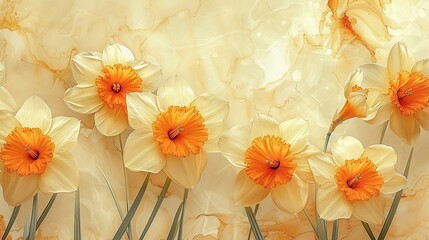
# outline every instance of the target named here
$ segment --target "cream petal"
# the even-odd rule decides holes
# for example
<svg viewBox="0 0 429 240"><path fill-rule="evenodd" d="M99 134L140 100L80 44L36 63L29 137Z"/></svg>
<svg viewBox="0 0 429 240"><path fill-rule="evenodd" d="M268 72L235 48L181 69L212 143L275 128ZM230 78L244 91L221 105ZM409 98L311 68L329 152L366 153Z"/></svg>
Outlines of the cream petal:
<svg viewBox="0 0 429 240"><path fill-rule="evenodd" d="M366 201L356 201L352 202L353 210L353 216L354 216L360 220L370 224L381 224L384 219L384 212L385 202L383 198L384 197L375 197L377 198L372 198Z"/></svg>
<svg viewBox="0 0 429 240"><path fill-rule="evenodd" d="M302 179L309 182L314 182L314 180L313 175L308 162L308 158L313 155L317 154L321 154L322 152L314 146L309 144L303 149L303 151L296 155L295 156L294 161L297 165L295 171L296 174Z"/></svg>
<svg viewBox="0 0 429 240"><path fill-rule="evenodd" d="M308 122L302 119L296 118L284 122L280 124L280 130L281 136L285 142L291 145L290 149L293 154L296 154L300 152L305 148L308 141L309 130L308 123Z"/></svg>
<svg viewBox="0 0 429 240"><path fill-rule="evenodd" d="M158 143L154 140L152 132L150 126L145 126L147 127L140 128L132 132L128 137L124 147L124 164L126 168L132 171L142 171L147 172L156 173L160 172L166 163L166 158L161 152Z"/></svg>
<svg viewBox="0 0 429 240"><path fill-rule="evenodd" d="M222 155L234 165L243 168L247 166L244 162L244 155L247 149L250 145L250 127L242 125L243 126L235 126L221 134L219 141L219 147Z"/></svg>
<svg viewBox="0 0 429 240"><path fill-rule="evenodd" d="M152 126L152 124L156 119L159 112L156 102L156 96L151 93L138 93L134 92L136 93L131 93L127 94L126 99L127 104L128 116L129 123L132 128L137 129L142 128L148 126Z"/></svg>
<svg viewBox="0 0 429 240"><path fill-rule="evenodd" d="M117 43L114 44L106 46L104 50L103 51L102 58L102 62L104 66L118 64L126 65L130 65L135 59L133 54L130 49L129 49L122 45Z"/></svg>
<svg viewBox="0 0 429 240"><path fill-rule="evenodd" d="M420 133L420 127L418 123L413 116L406 116L402 115L399 111L394 111L391 116L390 119L390 127L393 132L397 135L398 135L400 139L411 145L416 141L419 139Z"/></svg>
<svg viewBox="0 0 429 240"><path fill-rule="evenodd" d="M31 96L26 100L18 111L16 117L23 127L29 127L40 128L45 135L49 130L51 125L52 117L51 111L47 104L38 96Z"/></svg>
<svg viewBox="0 0 429 240"><path fill-rule="evenodd" d="M411 53L409 52L407 48L403 43L399 42L394 45L391 50L388 57L387 66L389 77L390 79L394 79L397 78L400 71L410 71L412 68L415 62L413 57Z"/></svg>
<svg viewBox="0 0 429 240"><path fill-rule="evenodd" d="M166 174L169 177L175 182L181 186L185 188L192 188L197 185L201 177L203 171L207 163L208 156L204 151L199 154L195 155L189 155L188 157L182 158L172 156L168 156L166 164L163 170Z"/></svg>
<svg viewBox="0 0 429 240"><path fill-rule="evenodd" d="M303 210L307 202L309 189L309 184L305 182L298 177L294 175L291 180L287 183L276 187L272 190L271 196L273 200L277 207L284 211L291 213L297 213Z"/></svg>
<svg viewBox="0 0 429 240"><path fill-rule="evenodd" d="M256 114L253 120L251 129L250 138L252 140L258 137L269 135L279 136L280 134L280 129L278 121L268 115L259 113L261 114Z"/></svg>
<svg viewBox="0 0 429 240"><path fill-rule="evenodd" d="M235 203L241 206L245 207L254 205L261 202L263 200L268 196L271 190L270 189L266 189L261 185L257 184L252 180L248 177L244 170L241 170L237 176L235 182L233 197Z"/></svg>
<svg viewBox="0 0 429 240"><path fill-rule="evenodd" d="M11 114L3 112L2 114L0 111L0 150L1 148L5 142L5 140L4 140L14 129L16 127L21 125L15 117Z"/></svg>
<svg viewBox="0 0 429 240"><path fill-rule="evenodd" d="M76 112L84 114L88 114L93 113L101 109L104 103L100 98L98 92L98 87L94 85L92 86L81 86L79 85L72 88L67 89L64 96L64 100L67 106L72 110Z"/></svg>
<svg viewBox="0 0 429 240"><path fill-rule="evenodd" d="M73 155L73 154L67 151L55 151L53 158L46 166L44 173L39 177L38 182L39 187L43 193L50 193L71 192L77 190L79 183L79 171L76 158Z"/></svg>
<svg viewBox="0 0 429 240"><path fill-rule="evenodd" d="M327 183L317 190L316 197L317 201L316 202L317 210L321 218L330 221L343 218L350 218L353 212L352 206L347 200L343 193L338 189L335 183Z"/></svg>
<svg viewBox="0 0 429 240"><path fill-rule="evenodd" d="M334 162L331 156L331 155L325 153L321 153L309 157L308 162L312 171L316 183L320 185L328 184L333 183L335 182L334 177L336 173L336 169L337 167Z"/></svg>
<svg viewBox="0 0 429 240"><path fill-rule="evenodd" d="M429 109L427 106L426 108L422 110L415 113L414 116L415 118L418 122L422 128L428 131L429 131Z"/></svg>
<svg viewBox="0 0 429 240"><path fill-rule="evenodd" d="M369 64L365 64L359 67L362 71L364 80L363 81L361 86L362 88L366 88L375 89L382 92L386 91L389 87L389 79L387 69L386 67L380 64L375 63L371 63Z"/></svg>
<svg viewBox="0 0 429 240"><path fill-rule="evenodd" d="M344 95L346 99L353 91L353 87L356 86L360 86L362 85L363 77L363 72L360 70L362 69L358 69L349 74L347 81L347 82L344 87Z"/></svg>
<svg viewBox="0 0 429 240"><path fill-rule="evenodd" d="M419 72L427 76L429 76L429 59L424 59L416 62L413 67L412 70L413 71Z"/></svg>
<svg viewBox="0 0 429 240"><path fill-rule="evenodd" d="M108 105L104 105L97 113L96 111L94 118L96 127L100 133L106 136L114 136L119 134L123 132L127 128L128 124L127 115L125 111L119 107L111 109Z"/></svg>
<svg viewBox="0 0 429 240"><path fill-rule="evenodd" d="M397 192L401 190L406 186L407 180L403 175L396 172L393 175L390 180L384 183L381 189L381 192L384 194L392 194Z"/></svg>
<svg viewBox="0 0 429 240"><path fill-rule="evenodd" d="M7 203L13 206L18 206L30 199L35 195L38 190L37 182L38 180L38 175L20 176L15 173L10 173L6 171L0 176L2 179L3 197Z"/></svg>
<svg viewBox="0 0 429 240"><path fill-rule="evenodd" d="M375 113L376 114L370 115L373 117L369 118L364 118L364 120L373 125L377 125L385 122L388 121L391 115L394 110L394 108L388 95L380 95L377 101L378 106L379 105L378 109L374 109Z"/></svg>
<svg viewBox="0 0 429 240"><path fill-rule="evenodd" d="M363 151L362 157L366 157L371 161L377 166L377 172L382 175L383 179L385 182L390 180L395 172L394 170L397 160L397 155L394 149L390 147L385 145L378 144L370 146Z"/></svg>
<svg viewBox="0 0 429 240"><path fill-rule="evenodd" d="M73 58L73 63L71 68L73 76L75 80L79 86L84 87L94 86L96 81L97 77L103 75L102 68L103 70L102 58L101 54L96 52L88 52L76 54Z"/></svg>
<svg viewBox="0 0 429 240"><path fill-rule="evenodd" d="M208 131L208 139L218 139L223 130L223 123L228 115L229 109L229 105L227 101L215 95L210 93L205 93L207 94L202 94L196 97L192 102L190 106L195 106L198 110L202 116L204 120L204 124Z"/></svg>
<svg viewBox="0 0 429 240"><path fill-rule="evenodd" d="M189 106L189 105L195 97L195 95L191 87L188 82L181 78L176 75L169 78L160 85L157 91L158 101L158 106L162 112L166 111L169 106Z"/></svg>
<svg viewBox="0 0 429 240"><path fill-rule="evenodd" d="M162 78L162 72L160 67L152 64L150 63L142 62L138 64L133 66L133 68L137 73L143 81L142 86L143 91L152 92L153 92L157 89L161 82Z"/></svg>
<svg viewBox="0 0 429 240"><path fill-rule="evenodd" d="M340 137L337 141L332 147L332 152L333 158L338 167L344 165L346 160L358 159L361 155L364 149L360 141L355 138L348 136L344 136L346 137Z"/></svg>
<svg viewBox="0 0 429 240"><path fill-rule="evenodd" d="M55 145L56 150L60 149L64 150L71 151L75 148L79 134L80 126L80 122L78 119L69 117L64 117L56 117L52 119L51 127L48 133Z"/></svg>
<svg viewBox="0 0 429 240"><path fill-rule="evenodd" d="M15 113L17 109L17 106L12 96L4 87L0 86L0 111L5 111L9 113Z"/></svg>

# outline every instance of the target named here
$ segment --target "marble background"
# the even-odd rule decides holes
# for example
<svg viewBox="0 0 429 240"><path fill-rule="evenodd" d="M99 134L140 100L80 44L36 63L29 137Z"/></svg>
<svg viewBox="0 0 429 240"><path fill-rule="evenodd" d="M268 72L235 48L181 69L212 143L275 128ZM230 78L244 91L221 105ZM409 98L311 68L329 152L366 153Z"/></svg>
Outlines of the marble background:
<svg viewBox="0 0 429 240"><path fill-rule="evenodd" d="M10 91L19 105L30 95L40 95L51 107L54 116L63 115L76 117L82 120L82 127L75 155L78 159L81 181L82 233L85 239L111 239L121 221L99 167L106 174L125 209L125 195L121 155L118 145L119 137L104 137L94 129L93 117L72 112L62 101L65 90L75 84L70 71L71 58L77 53L87 51L101 51L107 44L120 43L130 48L136 57L162 66L164 79L176 74L190 81L196 93L211 92L224 97L230 102L231 110L226 122L226 128L239 124L248 124L255 112L269 113L281 121L296 117L304 118L310 123L311 143L321 148L333 114L344 103L343 88L348 74L362 64L374 61L385 64L390 47L398 41L404 42L417 59L429 58L429 2L425 0L394 0L377 4L384 4L380 13L388 20L390 38L371 49L365 41L337 34L334 30L335 24L326 0L120 0L37 0L0 0L0 60L5 61L5 75L1 85ZM198 186L190 191L185 218L184 239L246 239L249 228L244 209L234 205L231 194L237 169L219 154L212 154ZM429 167L427 153L428 133L424 131L416 145L408 183L387 239L429 239ZM315 239L312 230L303 213L292 215L278 211L268 197L262 202L257 218L266 239ZM38 239L72 239L74 194L60 194L38 233ZM146 239L164 239L184 191L173 183ZM367 146L378 142L382 126L370 126L357 118L340 125L332 136L332 142L342 135L354 135ZM160 191L166 176L159 174L152 178L147 192L132 223L135 236L139 236ZM365 239L366 234L360 222L353 219L340 221L340 239ZM397 150L399 158L397 170L403 172L410 147L398 140L388 129L384 143L392 146ZM11 234L12 240L22 236L23 227L31 212L30 203L25 203ZM128 172L130 200L134 198L146 174ZM14 209L4 202L0 192L0 233ZM39 208L43 208L50 196L41 194ZM314 213L314 202L311 198L306 209ZM378 234L382 226L372 226L373 231ZM129 131L120 136L124 141Z"/></svg>

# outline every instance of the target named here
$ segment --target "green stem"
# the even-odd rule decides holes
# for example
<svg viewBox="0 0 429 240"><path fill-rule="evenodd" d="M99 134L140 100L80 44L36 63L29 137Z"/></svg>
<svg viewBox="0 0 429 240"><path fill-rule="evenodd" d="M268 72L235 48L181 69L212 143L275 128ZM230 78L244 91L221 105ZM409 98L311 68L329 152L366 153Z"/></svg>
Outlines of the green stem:
<svg viewBox="0 0 429 240"><path fill-rule="evenodd" d="M258 204L260 203L256 204L254 212L254 214L256 217L259 207L260 204ZM248 240L250 240L252 231L251 230L250 228L248 235Z"/></svg>
<svg viewBox="0 0 429 240"><path fill-rule="evenodd" d="M167 240L173 240L177 232L178 226L178 222L180 222L179 218L182 212L183 205L183 201L179 206L177 210L170 229L169 233L167 237Z"/></svg>
<svg viewBox="0 0 429 240"><path fill-rule="evenodd" d="M331 135L333 133L329 132L326 134L326 136L324 146L324 152L328 151L327 150L327 149Z"/></svg>
<svg viewBox="0 0 429 240"><path fill-rule="evenodd" d="M5 240L7 237L16 219L21 207L21 205L19 205L14 207L13 211L7 226L5 230L1 239L1 240Z"/></svg>
<svg viewBox="0 0 429 240"><path fill-rule="evenodd" d="M338 235L339 221L337 218L335 221L334 219L333 225L332 236L332 240L336 240L338 239Z"/></svg>
<svg viewBox="0 0 429 240"><path fill-rule="evenodd" d="M42 223L49 212L52 206L56 199L57 195L57 193L54 193L49 201L41 215L38 220L36 224L36 230L40 227L41 223Z"/></svg>
<svg viewBox="0 0 429 240"><path fill-rule="evenodd" d="M150 216L148 221L139 239L142 240L147 233L158 211L165 197L165 195L170 185L171 181L171 179L167 177L159 197Z"/></svg>
<svg viewBox="0 0 429 240"><path fill-rule="evenodd" d="M317 234L316 226L314 224L305 208L303 210L309 223L310 223L312 227L314 232Z"/></svg>
<svg viewBox="0 0 429 240"><path fill-rule="evenodd" d="M183 205L180 221L180 225L178 235L178 240L181 240L182 239L182 235L184 219L185 210L187 198L189 189L185 189L184 192L183 201Z"/></svg>
<svg viewBox="0 0 429 240"><path fill-rule="evenodd" d="M32 207L31 220L30 224L29 231L28 239L33 240L35 239L36 233L37 214L38 196L38 194L36 193L33 198Z"/></svg>
<svg viewBox="0 0 429 240"><path fill-rule="evenodd" d="M119 139L121 154L122 166L123 170L124 182L125 197L126 209L127 213L129 210L129 205L128 180L127 174L124 162L123 151L122 134L119 135ZM127 234L130 240L134 239L132 237L131 225L129 224L127 228Z"/></svg>
<svg viewBox="0 0 429 240"><path fill-rule="evenodd" d="M382 131L379 143L381 144L383 142L385 134L389 121L386 121L383 125Z"/></svg>
<svg viewBox="0 0 429 240"><path fill-rule="evenodd" d="M264 239L261 231L255 217L251 208L252 207L245 207L246 213L249 220L250 225L253 233L254 233L255 237L256 240L262 240Z"/></svg>
<svg viewBox="0 0 429 240"><path fill-rule="evenodd" d="M361 221L362 224L367 233L371 240L375 240L376 239L368 223Z"/></svg>
<svg viewBox="0 0 429 240"><path fill-rule="evenodd" d="M75 199L74 216L74 240L81 240L81 225L80 218L81 220L80 213L80 192L79 187L76 191L75 195Z"/></svg>

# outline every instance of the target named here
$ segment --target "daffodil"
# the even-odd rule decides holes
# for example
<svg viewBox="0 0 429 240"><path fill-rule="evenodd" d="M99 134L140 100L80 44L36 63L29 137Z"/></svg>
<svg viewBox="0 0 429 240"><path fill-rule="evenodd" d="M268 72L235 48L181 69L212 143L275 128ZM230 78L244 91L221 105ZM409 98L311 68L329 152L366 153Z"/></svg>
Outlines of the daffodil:
<svg viewBox="0 0 429 240"><path fill-rule="evenodd" d="M221 153L235 166L241 169L236 178L233 196L235 203L247 207L258 203L265 199L270 193L274 202L280 209L292 213L296 213L302 210L307 202L309 187L309 182L313 181L307 158L313 154L319 152L316 148L308 143L308 137L309 131L307 122L301 119L293 119L280 123L270 116L263 114L257 114L254 119L251 126L235 126L222 134L219 143Z"/></svg>
<svg viewBox="0 0 429 240"><path fill-rule="evenodd" d="M0 126L0 183L3 189L3 196L10 205L17 206L28 200L40 190L45 193L71 192L77 189L79 181L79 174L77 162L71 152L76 145L80 127L80 123L77 119L68 117L58 117L52 118L50 109L43 100L36 96L29 97L15 115L16 106L10 95L4 88L0 87L0 106L8 109L0 112L0 118L2 122Z"/></svg>
<svg viewBox="0 0 429 240"><path fill-rule="evenodd" d="M426 59L415 62L413 57L408 51L405 45L401 43L396 43L391 50L388 58L387 67L377 64L368 64L361 66L364 76L364 81L369 90L378 92L380 105L375 115L367 119L370 124L379 124L389 120L391 130L403 140L409 144L413 144L419 137L420 131L420 125L424 130L429 130L429 110L428 106L429 96L429 61Z"/></svg>
<svg viewBox="0 0 429 240"><path fill-rule="evenodd" d="M117 135L124 131L128 126L126 95L132 92L155 91L158 86L161 79L161 71L159 67L143 61L136 61L131 51L127 48L119 44L114 44L106 47L102 53L94 52L86 52L77 54L73 57L72 72L77 85L67 90L64 98L65 102L70 109L79 113L86 114L94 113L95 125L101 134L108 136L112 136Z"/></svg>
<svg viewBox="0 0 429 240"><path fill-rule="evenodd" d="M175 182L185 188L192 188L198 183L207 162L207 152L218 152L218 139L223 129L223 122L229 111L229 106L227 102L213 94L206 93L196 96L187 82L175 76L170 78L159 87L156 95L149 93L131 93L127 95L129 119L131 127L135 129L129 136L124 147L124 163L126 168L132 171L141 171L157 173L162 170Z"/></svg>
<svg viewBox="0 0 429 240"><path fill-rule="evenodd" d="M320 154L310 157L309 162L314 176L315 182L319 185L316 197L316 202L319 215L324 219L330 221L342 218L350 218L352 215L365 222L373 224L380 224L384 218L384 212L385 200L382 194L392 194L402 189L406 183L406 178L402 175L396 172L394 168L397 160L397 155L393 148L385 145L373 145L364 149L361 143L356 139L352 137L342 137L332 146L332 155L328 154Z"/></svg>

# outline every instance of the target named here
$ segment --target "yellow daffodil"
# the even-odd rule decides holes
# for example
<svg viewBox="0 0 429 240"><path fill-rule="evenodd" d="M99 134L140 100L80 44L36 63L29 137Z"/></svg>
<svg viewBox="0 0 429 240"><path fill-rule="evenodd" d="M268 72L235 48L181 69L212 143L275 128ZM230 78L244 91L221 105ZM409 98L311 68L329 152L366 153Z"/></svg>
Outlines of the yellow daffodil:
<svg viewBox="0 0 429 240"><path fill-rule="evenodd" d="M73 57L72 72L77 85L67 90L64 99L67 106L78 113L87 114L94 113L95 124L100 133L107 136L112 136L117 135L124 131L128 125L126 95L132 92L155 91L161 79L161 70L157 66L141 61L136 61L131 51L127 48L119 44L114 44L106 47L102 53L92 52L79 53Z"/></svg>
<svg viewBox="0 0 429 240"><path fill-rule="evenodd" d="M234 165L242 169L236 177L235 186L233 197L236 203L243 206L250 206L258 203L265 199L270 193L274 202L280 209L292 213L296 213L302 210L307 202L309 187L309 181L313 180L307 159L309 156L318 152L318 150L307 142L309 132L307 122L301 119L294 119L286 121L280 124L270 116L263 114L257 114L254 119L251 126L238 126L234 127L222 134L219 143L221 153Z"/></svg>
<svg viewBox="0 0 429 240"><path fill-rule="evenodd" d="M429 110L428 106L429 96L429 61L426 59L415 62L412 55L408 51L405 45L401 43L396 43L391 50L388 58L387 67L377 64L368 64L361 66L364 76L365 85L370 89L378 92L380 105L376 114L367 120L372 124L379 124L390 119L390 129L403 140L409 144L413 144L419 137L420 131L420 125L424 130L429 130Z"/></svg>
<svg viewBox="0 0 429 240"><path fill-rule="evenodd" d="M394 193L402 189L406 183L405 177L395 171L395 167L397 156L393 148L383 145L373 145L364 149L361 143L356 139L352 137L342 137L332 146L332 155L326 154L320 154L310 157L309 161L316 183L320 185L316 195L318 214L324 219L330 221L341 218L350 218L352 215L365 222L373 224L380 224L384 218L384 211L385 201L382 194L389 194Z"/></svg>
<svg viewBox="0 0 429 240"><path fill-rule="evenodd" d="M79 173L76 159L71 153L77 142L80 127L80 123L76 118L62 117L58 117L52 118L50 109L43 100L36 96L29 97L15 115L10 114L15 112L16 105L11 97L4 88L0 87L0 107L8 106L6 111L0 111L0 118L3 122L0 125L0 183L3 189L3 195L5 199L10 205L17 206L28 200L40 190L45 193L71 192L77 189L79 181Z"/></svg>
<svg viewBox="0 0 429 240"><path fill-rule="evenodd" d="M192 188L198 183L207 162L207 152L218 152L218 139L223 129L223 122L229 111L229 106L227 102L213 94L202 94L196 97L192 89L187 82L177 77L171 77L158 88L157 95L149 93L131 93L127 95L127 102L130 126L135 129L129 136L124 147L124 159L125 167L132 171L141 171L157 173L162 170L175 182L185 188Z"/></svg>

